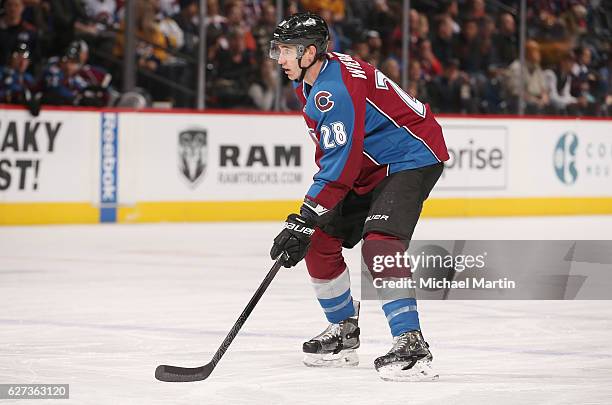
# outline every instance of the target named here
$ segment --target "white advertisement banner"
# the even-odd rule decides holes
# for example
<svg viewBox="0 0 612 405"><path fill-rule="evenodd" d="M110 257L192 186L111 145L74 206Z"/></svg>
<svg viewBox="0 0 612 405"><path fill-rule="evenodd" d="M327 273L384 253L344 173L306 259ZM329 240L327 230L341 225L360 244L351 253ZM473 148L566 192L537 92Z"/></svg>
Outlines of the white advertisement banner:
<svg viewBox="0 0 612 405"><path fill-rule="evenodd" d="M517 176L523 176L531 180L529 188L534 189L545 195L570 196L580 195L589 196L612 196L612 122L600 121L587 123L583 122L570 121L565 126L558 122L553 122L546 126L541 123L529 127L523 123L517 124L517 133L531 133L529 160L533 169L528 172L517 171ZM517 188L517 192L523 192Z"/></svg>
<svg viewBox="0 0 612 405"><path fill-rule="evenodd" d="M314 146L299 115L235 114L206 114L130 112L44 111L36 118L21 110L1 110L0 115L0 202L87 202L104 207L130 206L138 202L191 201L247 201L300 200L310 185L317 168L314 162ZM432 193L432 198L606 197L612 195L612 120L442 118L441 122L451 158L439 183Z"/></svg>
<svg viewBox="0 0 612 405"><path fill-rule="evenodd" d="M612 196L612 120L522 119L493 118L489 119L447 118L441 121L451 158L447 163L444 175L432 193L432 197L462 198L479 197L589 197Z"/></svg>
<svg viewBox="0 0 612 405"><path fill-rule="evenodd" d="M27 111L11 110L0 110L0 202L38 202L91 201L95 185L92 184L97 168L94 164L96 142L99 135L99 113L77 112L44 111L37 117L32 117Z"/></svg>
<svg viewBox="0 0 612 405"><path fill-rule="evenodd" d="M119 121L120 144L119 165L120 170L119 195L122 204L140 201L216 201L251 200L281 200L302 199L317 169L314 163L314 144L306 134L306 125L296 116L221 115L155 114L138 113L134 114L121 114Z"/></svg>
<svg viewBox="0 0 612 405"><path fill-rule="evenodd" d="M508 128L504 126L492 126L485 123L470 125L446 124L443 128L445 139L449 152L450 160L446 162L443 174L436 187L445 190L503 190L507 188L508 163Z"/></svg>

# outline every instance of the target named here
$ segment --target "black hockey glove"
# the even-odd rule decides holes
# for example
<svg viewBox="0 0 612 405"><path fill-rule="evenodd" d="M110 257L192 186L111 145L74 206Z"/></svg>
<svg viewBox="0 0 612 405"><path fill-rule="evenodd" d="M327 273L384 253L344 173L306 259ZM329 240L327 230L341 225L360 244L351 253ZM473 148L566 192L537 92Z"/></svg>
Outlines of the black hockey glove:
<svg viewBox="0 0 612 405"><path fill-rule="evenodd" d="M286 220L284 229L278 235L274 240L270 253L271 258L275 260L279 255L285 252L287 256L282 265L288 268L294 266L302 260L306 255L310 242L311 237L314 232L314 221L296 214L290 214Z"/></svg>

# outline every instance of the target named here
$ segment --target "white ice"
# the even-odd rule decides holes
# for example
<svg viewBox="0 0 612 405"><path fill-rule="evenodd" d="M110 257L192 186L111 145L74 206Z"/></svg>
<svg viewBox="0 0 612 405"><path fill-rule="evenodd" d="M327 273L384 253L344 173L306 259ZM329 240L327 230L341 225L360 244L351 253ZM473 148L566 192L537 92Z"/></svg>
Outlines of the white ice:
<svg viewBox="0 0 612 405"><path fill-rule="evenodd" d="M164 383L154 380L154 368L160 363L194 367L208 362L272 263L266 254L280 223L213 223L205 224L172 224L0 227L0 383L70 383L70 400L45 401L54 404L388 404L612 404L612 301L420 301L420 314L424 333L432 348L440 381L425 383L392 383L379 380L373 367L373 359L389 350L391 340L386 322L377 302L363 302L360 322L362 330L361 363L356 369L313 369L301 365L301 342L323 330L326 322L314 298L304 265L280 272L209 380L194 383ZM612 239L612 217L550 217L544 218L474 219L423 219L416 230L415 239ZM358 251L346 252L353 275L353 290L358 295Z"/></svg>

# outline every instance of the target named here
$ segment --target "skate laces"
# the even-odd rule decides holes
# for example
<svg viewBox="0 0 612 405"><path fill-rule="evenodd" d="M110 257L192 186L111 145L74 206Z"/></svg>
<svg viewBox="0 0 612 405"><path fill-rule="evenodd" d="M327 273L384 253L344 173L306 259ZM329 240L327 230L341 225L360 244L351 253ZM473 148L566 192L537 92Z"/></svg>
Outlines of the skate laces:
<svg viewBox="0 0 612 405"><path fill-rule="evenodd" d="M389 351L394 352L400 352L405 350L409 343L408 333L405 333L401 335L394 338L393 345L392 349Z"/></svg>
<svg viewBox="0 0 612 405"><path fill-rule="evenodd" d="M341 336L341 332L342 326L341 324L330 323L330 324L322 334L318 336L319 339L326 342L335 338L336 337Z"/></svg>
<svg viewBox="0 0 612 405"><path fill-rule="evenodd" d="M394 336L393 346L390 352L395 352L395 353L407 351L415 351L419 349L422 345L422 344L419 338L418 332L407 332L395 337Z"/></svg>

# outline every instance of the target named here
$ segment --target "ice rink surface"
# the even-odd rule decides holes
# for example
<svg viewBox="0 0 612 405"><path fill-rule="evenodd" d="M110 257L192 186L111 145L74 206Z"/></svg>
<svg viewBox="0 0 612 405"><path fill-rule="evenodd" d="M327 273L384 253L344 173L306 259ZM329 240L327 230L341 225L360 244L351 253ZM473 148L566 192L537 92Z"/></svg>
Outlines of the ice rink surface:
<svg viewBox="0 0 612 405"><path fill-rule="evenodd" d="M162 383L154 380L154 369L160 363L194 367L208 362L271 265L267 253L281 223L215 223L211 224L179 224L0 227L0 383L69 383L71 400L25 401L29 403L112 404L400 404L612 404L612 301L420 301L420 317L425 336L431 345L440 381L423 383L395 383L379 380L372 361L391 347L388 326L377 301L363 302L360 323L362 329L361 364L355 369L313 369L301 365L301 343L321 331L327 324L314 297L304 265L281 271L208 381L193 383ZM612 217L472 219L422 219L417 228L414 239L612 239ZM353 292L359 295L358 251L349 251L346 256L353 275ZM26 403L5 400L1 403Z"/></svg>

